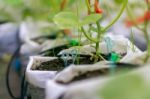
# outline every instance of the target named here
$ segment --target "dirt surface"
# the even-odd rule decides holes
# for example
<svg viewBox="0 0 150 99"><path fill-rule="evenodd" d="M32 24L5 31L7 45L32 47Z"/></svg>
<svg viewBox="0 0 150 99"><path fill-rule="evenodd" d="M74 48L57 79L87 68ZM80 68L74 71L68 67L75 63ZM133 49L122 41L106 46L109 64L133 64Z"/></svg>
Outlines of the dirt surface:
<svg viewBox="0 0 150 99"><path fill-rule="evenodd" d="M58 59L56 59L49 61L41 63L39 67L38 65L37 69L36 67L35 70L47 70L56 71L60 71L64 69L65 68L64 61L60 58ZM81 57L78 62L77 58L75 61L75 64L81 64L79 65L84 64L93 64L93 61L89 59L91 58L83 58ZM71 65L72 63L72 59L69 59L67 62L67 66Z"/></svg>

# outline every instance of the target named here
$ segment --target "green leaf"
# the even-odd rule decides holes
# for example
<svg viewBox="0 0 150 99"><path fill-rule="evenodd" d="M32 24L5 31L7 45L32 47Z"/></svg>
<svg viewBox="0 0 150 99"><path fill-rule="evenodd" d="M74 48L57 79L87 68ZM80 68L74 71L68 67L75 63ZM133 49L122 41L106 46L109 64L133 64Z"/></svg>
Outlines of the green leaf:
<svg viewBox="0 0 150 99"><path fill-rule="evenodd" d="M77 15L71 12L61 12L59 13L58 14L54 16L53 20L56 25L61 29L69 29L75 27L77 27L78 26L79 20L77 16L75 16Z"/></svg>
<svg viewBox="0 0 150 99"><path fill-rule="evenodd" d="M103 15L97 14L93 14L86 16L82 21L80 24L81 26L94 23L103 17L101 16Z"/></svg>

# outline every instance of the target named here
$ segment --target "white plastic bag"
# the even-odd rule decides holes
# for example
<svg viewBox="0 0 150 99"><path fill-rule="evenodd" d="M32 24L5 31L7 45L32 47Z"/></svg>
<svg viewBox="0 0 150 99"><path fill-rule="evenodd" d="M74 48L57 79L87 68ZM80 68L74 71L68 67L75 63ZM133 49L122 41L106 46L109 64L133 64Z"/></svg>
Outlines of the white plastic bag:
<svg viewBox="0 0 150 99"><path fill-rule="evenodd" d="M132 44L130 40L120 35L117 36L113 35L108 35L104 36L103 40L99 44L100 53L105 54L106 54L110 53L108 47L109 46L108 43L112 43L111 48L112 46L111 51L112 52L114 52L120 54L120 55L125 54L124 58L125 57L127 57L135 53L142 53L142 51L133 44ZM71 51L76 49L78 50L78 54L80 54L91 55L91 54L96 52L95 48L92 46L95 46L95 44L91 44L93 45L86 45L79 48L73 47L68 49L62 50L59 54L59 55L63 53L71 53ZM105 38L109 38L107 39L111 41L107 42L106 43Z"/></svg>
<svg viewBox="0 0 150 99"><path fill-rule="evenodd" d="M123 77L127 75L137 75L141 77L142 77L142 78L146 85L147 84L150 82L150 68L149 66L146 66L142 67L126 74L122 74L118 76L115 76L107 78L102 78L90 79L79 82L77 82L67 85L62 85L57 83L53 80L49 80L47 83L46 92L46 99L59 99L57 98L66 99L104 99L101 97L101 93L99 93L104 87L106 83L112 80L116 80L115 79Z"/></svg>
<svg viewBox="0 0 150 99"><path fill-rule="evenodd" d="M45 84L47 80L51 79L55 76L56 72L57 71L47 71L33 70L37 65L38 67L40 63L54 59L56 59L56 57L43 57L37 56L34 56L30 57L30 60L28 65L26 69L26 77L28 82L33 85L40 88L45 88Z"/></svg>

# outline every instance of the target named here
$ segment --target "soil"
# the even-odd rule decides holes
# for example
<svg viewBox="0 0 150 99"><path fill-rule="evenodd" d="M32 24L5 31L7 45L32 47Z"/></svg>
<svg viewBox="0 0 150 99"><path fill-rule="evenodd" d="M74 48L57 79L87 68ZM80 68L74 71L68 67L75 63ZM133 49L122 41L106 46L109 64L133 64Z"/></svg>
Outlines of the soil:
<svg viewBox="0 0 150 99"><path fill-rule="evenodd" d="M41 66L36 66L38 67L32 70L38 70L53 71L60 71L64 69L65 67L65 63L64 62L60 57L59 55L58 58L59 59L56 59L44 62L39 65ZM89 64L93 64L94 62L94 60L89 59L92 57L89 55L78 55L76 59L74 64L77 65L81 65L85 64L83 65ZM68 59L67 64L67 66L71 65L73 61L72 59ZM110 57L110 55L105 55L101 54L107 61L108 57ZM98 61L101 61L103 59L98 59Z"/></svg>
<svg viewBox="0 0 150 99"><path fill-rule="evenodd" d="M62 60L59 56L58 59L56 59L44 62L39 65L41 66L36 66L38 67L33 70L37 70L52 71L58 71L58 72L64 69L65 68L65 64L63 60L63 58ZM104 68L106 69L91 71L87 72L83 74L80 73L79 76L76 77L72 79L69 83L76 81L82 80L95 77L100 76L106 75L110 73L110 72L109 68ZM93 64L94 62L95 61L90 59L91 56L88 56L80 55L80 58L79 55L77 59L76 59L74 64L78 65L87 64ZM131 70L129 69L133 68L137 66L130 66L130 64L118 63L115 64L117 67L116 71L121 71L122 69L127 70ZM73 61L72 59L68 59L67 64L67 66L71 65ZM107 58L111 56L109 55L101 55L106 59L109 59ZM100 58L99 61L101 60ZM114 65L113 62L112 64ZM63 82L58 82L61 83ZM109 65L111 65L110 63Z"/></svg>
<svg viewBox="0 0 150 99"><path fill-rule="evenodd" d="M34 69L37 70L45 70L49 71L50 70L54 71L61 70L64 68L63 64L63 60L59 59L55 59L53 60L44 62L40 64L41 65Z"/></svg>
<svg viewBox="0 0 150 99"><path fill-rule="evenodd" d="M64 62L61 58L57 58L59 59L56 59L49 61L44 62L39 65L41 66L36 66L38 67L33 70L38 70L53 71L60 71L64 69L65 67ZM92 59L91 61L89 57L81 57L78 59L76 59L74 64L81 64L79 65L86 64L93 64L94 63ZM69 59L67 65L67 66L71 65L73 61L71 60L73 59Z"/></svg>

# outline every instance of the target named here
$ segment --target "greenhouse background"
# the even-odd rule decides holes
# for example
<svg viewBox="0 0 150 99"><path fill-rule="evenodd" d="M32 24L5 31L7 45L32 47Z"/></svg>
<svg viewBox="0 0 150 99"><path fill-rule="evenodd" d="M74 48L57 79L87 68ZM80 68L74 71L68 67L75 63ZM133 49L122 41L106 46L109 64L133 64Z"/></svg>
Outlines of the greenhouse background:
<svg viewBox="0 0 150 99"><path fill-rule="evenodd" d="M150 0L0 0L0 99L150 99L150 75L149 77L150 69Z"/></svg>

